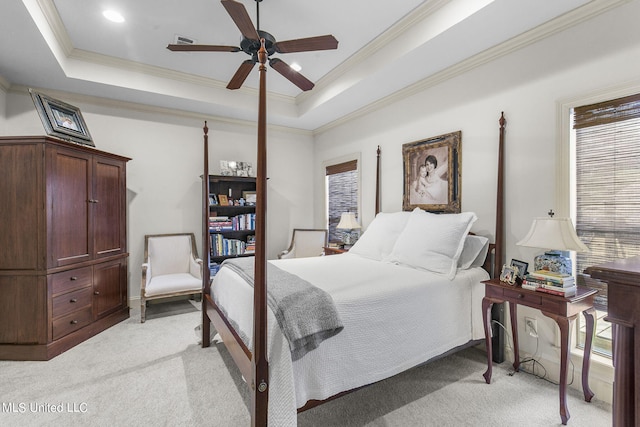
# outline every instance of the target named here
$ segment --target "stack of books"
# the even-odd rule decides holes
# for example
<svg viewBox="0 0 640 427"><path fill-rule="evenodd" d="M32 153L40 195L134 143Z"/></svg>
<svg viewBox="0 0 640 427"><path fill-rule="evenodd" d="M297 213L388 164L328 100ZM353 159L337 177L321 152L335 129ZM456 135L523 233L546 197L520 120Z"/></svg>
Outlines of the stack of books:
<svg viewBox="0 0 640 427"><path fill-rule="evenodd" d="M576 295L577 290L575 278L571 275L558 273L545 270L538 270L525 275L522 285L523 288L548 293L565 297L570 297Z"/></svg>
<svg viewBox="0 0 640 427"><path fill-rule="evenodd" d="M224 231L233 231L233 220L226 216L211 216L209 219L209 227L210 231L215 231L219 232Z"/></svg>
<svg viewBox="0 0 640 427"><path fill-rule="evenodd" d="M227 239L221 234L214 233L216 234L211 234L211 256L217 257L218 256L232 256L245 254L246 250L246 243L238 239Z"/></svg>
<svg viewBox="0 0 640 427"><path fill-rule="evenodd" d="M222 216L213 216L209 217L209 225L210 231L215 232L234 231L251 230L255 229L255 213L249 213L247 214L242 214L234 217Z"/></svg>
<svg viewBox="0 0 640 427"><path fill-rule="evenodd" d="M255 253L256 243L255 239L255 235L249 235L251 236L247 236L247 239L245 249L245 254Z"/></svg>
<svg viewBox="0 0 640 427"><path fill-rule="evenodd" d="M243 214L236 216L232 218L233 230L255 230L255 213L249 213L247 214Z"/></svg>

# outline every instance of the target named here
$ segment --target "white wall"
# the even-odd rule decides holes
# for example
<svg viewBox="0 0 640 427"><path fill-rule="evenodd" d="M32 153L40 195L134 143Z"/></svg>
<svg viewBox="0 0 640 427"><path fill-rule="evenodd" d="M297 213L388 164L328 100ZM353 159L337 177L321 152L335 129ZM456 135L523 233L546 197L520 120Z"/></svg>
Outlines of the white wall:
<svg viewBox="0 0 640 427"><path fill-rule="evenodd" d="M5 115L6 117L6 102L7 94L6 92L9 85L0 77L0 135L5 134L6 122Z"/></svg>
<svg viewBox="0 0 640 427"><path fill-rule="evenodd" d="M199 118L176 112L166 112L98 99L42 90L50 95L80 108L97 149L131 158L127 165L127 178L129 269L129 299L139 298L144 235L174 232L194 232L197 238L199 251L202 256L201 179L203 172L203 127L205 118ZM312 137L309 133L280 129L268 129L268 157L269 195L268 204L267 257L272 258L288 246L292 227L313 227L312 170ZM219 160L249 161L256 165L256 127L252 124L223 121L207 118L209 131L209 170L212 175L220 172ZM6 95L6 112L0 116L0 135L41 135L45 133L30 96L23 87L5 93L0 89L0 102ZM0 103L2 112L5 102Z"/></svg>
<svg viewBox="0 0 640 427"><path fill-rule="evenodd" d="M403 181L402 144L458 130L462 130L462 211L476 211L479 218L473 228L477 233L494 235L495 222L497 150L500 112L504 111L507 122L506 129L505 211L506 261L514 258L530 262L539 251L514 245L527 232L533 217L545 216L549 209L568 214L567 206L557 206L556 199L558 188L556 151L559 141L557 126L560 121L557 111L563 100L626 84L639 78L640 66L640 34L637 30L636 18L640 15L640 2L635 1L599 17L500 58L457 77L317 135L315 147L316 207L322 204L322 186L321 165L325 160L356 151L362 151L363 209L363 225L367 225L374 216L375 152L379 144L382 151L382 211L401 211ZM526 315L537 318L541 336L538 357L546 361L552 377L560 353L556 345L556 325L538 311L519 309L521 351L534 353L536 340L525 335L522 318ZM594 390L601 399L610 401L610 375ZM576 362L575 378L579 378L580 364Z"/></svg>

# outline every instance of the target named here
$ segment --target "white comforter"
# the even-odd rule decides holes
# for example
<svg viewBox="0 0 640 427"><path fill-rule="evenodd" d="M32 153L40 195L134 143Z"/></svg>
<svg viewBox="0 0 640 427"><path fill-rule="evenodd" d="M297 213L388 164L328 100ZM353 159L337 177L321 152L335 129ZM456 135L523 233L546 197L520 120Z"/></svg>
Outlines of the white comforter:
<svg viewBox="0 0 640 427"><path fill-rule="evenodd" d="M292 362L286 341L279 329L273 313L269 312L268 323L268 348L270 372L269 425L282 426L296 426L296 409L312 399L323 400L343 391L349 390L387 378L448 351L471 340L484 338L481 308L484 286L479 282L488 278L488 274L480 268L458 271L453 281L433 273L385 262L376 261L347 253L331 256L270 261L282 269L295 274L330 293L344 324L344 330L328 340L299 360ZM247 336L252 336L253 308L253 289L231 270L222 268L213 279L212 295Z"/></svg>

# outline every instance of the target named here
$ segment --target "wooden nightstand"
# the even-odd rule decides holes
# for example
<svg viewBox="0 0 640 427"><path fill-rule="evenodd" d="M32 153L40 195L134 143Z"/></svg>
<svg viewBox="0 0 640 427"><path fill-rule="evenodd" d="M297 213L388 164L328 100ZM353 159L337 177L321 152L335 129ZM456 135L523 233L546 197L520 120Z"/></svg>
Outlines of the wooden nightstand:
<svg viewBox="0 0 640 427"><path fill-rule="evenodd" d="M483 375L488 385L491 381L492 369L491 321L491 307L495 303L509 302L514 352L514 369L518 372L520 363L517 329L517 306L521 305L538 309L546 316L555 320L560 329L560 338L561 356L559 386L560 390L560 412L562 424L566 424L570 416L567 406L566 398L567 376L569 365L569 342L571 322L582 312L586 320L585 342L582 372L582 384L585 401L590 402L594 394L588 386L588 376L595 318L594 299L597 290L579 287L575 296L567 298L546 293L533 291L501 282L497 279L492 279L485 282L485 296L482 303L483 316L488 365L487 371Z"/></svg>
<svg viewBox="0 0 640 427"><path fill-rule="evenodd" d="M324 254L325 256L330 255L340 254L348 252L348 249L344 249L336 247L324 247Z"/></svg>

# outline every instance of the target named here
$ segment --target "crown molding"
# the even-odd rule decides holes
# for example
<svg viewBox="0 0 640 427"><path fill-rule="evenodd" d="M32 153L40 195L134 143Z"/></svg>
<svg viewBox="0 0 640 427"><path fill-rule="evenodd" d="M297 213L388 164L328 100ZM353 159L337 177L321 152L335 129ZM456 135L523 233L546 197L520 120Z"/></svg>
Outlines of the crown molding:
<svg viewBox="0 0 640 427"><path fill-rule="evenodd" d="M424 3L417 8L373 40L357 52L321 78L315 84L314 91L303 92L296 96L296 102L300 104L322 91L344 75L352 69L365 62L375 55L400 36L414 27L417 23L422 21L432 15L441 8L453 0L432 0Z"/></svg>
<svg viewBox="0 0 640 427"><path fill-rule="evenodd" d="M226 89L226 83L218 80L150 65L78 49L74 47L64 25L52 0L35 0L43 14L58 44L68 59L75 60L90 64L112 68L128 72L134 72L149 76L162 78L189 84L218 89ZM295 105L295 97L267 92L269 99L275 101ZM238 93L257 97L258 89L244 87L237 90ZM63 69L65 64L60 64Z"/></svg>
<svg viewBox="0 0 640 427"><path fill-rule="evenodd" d="M67 57L70 55L74 49L70 38L59 15L53 0L35 0L38 6L42 12L58 44Z"/></svg>
<svg viewBox="0 0 640 427"><path fill-rule="evenodd" d="M54 98L63 100L69 103L76 103L85 104L117 110L123 110L146 114L153 116L164 116L174 118L193 119L205 121L209 123L216 123L253 128L257 128L257 123L252 120L231 119L231 118L210 115L177 109L153 106L146 104L136 103L105 98L62 91L40 88L30 88L36 91L44 93ZM313 132L309 130L278 125L269 124L268 128L273 131L278 131L308 136L313 136ZM11 85L8 90L9 92L29 95L29 87L18 85ZM125 117L126 113L121 115Z"/></svg>
<svg viewBox="0 0 640 427"><path fill-rule="evenodd" d="M632 0L596 0L569 12L498 45L488 49L404 88L324 125L314 130L315 135L321 134L331 129L400 101L405 98L426 90L444 82L511 53L579 24L626 3Z"/></svg>

